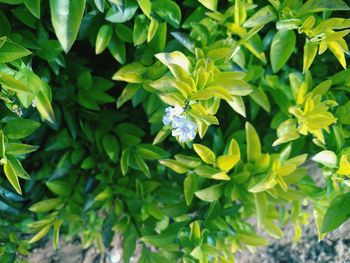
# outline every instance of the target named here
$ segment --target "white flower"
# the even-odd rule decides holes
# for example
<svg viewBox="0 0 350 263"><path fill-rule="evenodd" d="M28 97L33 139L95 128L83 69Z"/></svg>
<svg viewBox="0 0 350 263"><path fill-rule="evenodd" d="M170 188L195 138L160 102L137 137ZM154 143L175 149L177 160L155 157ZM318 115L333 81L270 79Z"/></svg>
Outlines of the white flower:
<svg viewBox="0 0 350 263"><path fill-rule="evenodd" d="M183 109L181 106L176 105L175 107L167 107L165 111L166 112L162 120L164 124L164 125L168 125L173 123L174 119L182 114L184 110Z"/></svg>
<svg viewBox="0 0 350 263"><path fill-rule="evenodd" d="M173 123L173 127L172 136L178 137L179 142L184 142L191 141L195 138L196 134L196 124L185 116L179 116L174 119Z"/></svg>
<svg viewBox="0 0 350 263"><path fill-rule="evenodd" d="M17 106L19 105L14 105L12 111L17 114L18 117L21 117L23 114L21 107Z"/></svg>

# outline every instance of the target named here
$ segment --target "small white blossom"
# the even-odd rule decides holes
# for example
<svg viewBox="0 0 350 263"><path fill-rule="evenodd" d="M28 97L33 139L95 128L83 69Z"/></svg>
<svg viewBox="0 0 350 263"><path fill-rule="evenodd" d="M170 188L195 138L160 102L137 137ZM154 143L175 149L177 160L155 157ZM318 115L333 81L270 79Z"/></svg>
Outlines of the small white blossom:
<svg viewBox="0 0 350 263"><path fill-rule="evenodd" d="M35 100L32 100L31 106L35 108L36 107Z"/></svg>
<svg viewBox="0 0 350 263"><path fill-rule="evenodd" d="M121 255L122 254L118 253L118 251L113 251L112 253L111 251L110 258L111 263L117 263L121 261Z"/></svg>
<svg viewBox="0 0 350 263"><path fill-rule="evenodd" d="M173 123L174 119L182 114L184 110L183 109L181 106L176 105L175 107L167 107L165 111L166 112L162 120L164 124L164 125L168 125Z"/></svg>
<svg viewBox="0 0 350 263"><path fill-rule="evenodd" d="M21 107L17 106L19 105L14 105L12 111L17 114L18 117L21 117L23 114Z"/></svg>
<svg viewBox="0 0 350 263"><path fill-rule="evenodd" d="M173 122L173 127L172 136L178 137L179 142L184 142L191 141L195 138L196 134L196 124L185 116L177 116Z"/></svg>

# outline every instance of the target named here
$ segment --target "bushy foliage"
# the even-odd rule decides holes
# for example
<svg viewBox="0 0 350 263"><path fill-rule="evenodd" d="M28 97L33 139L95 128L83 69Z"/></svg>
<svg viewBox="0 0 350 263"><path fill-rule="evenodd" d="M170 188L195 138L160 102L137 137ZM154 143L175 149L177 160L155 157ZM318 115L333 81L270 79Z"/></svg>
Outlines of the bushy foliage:
<svg viewBox="0 0 350 263"><path fill-rule="evenodd" d="M96 246L102 254L109 247L115 233L123 235L124 262L129 262L138 241L142 249L140 262L235 262L235 251L269 244L265 237L257 234L259 229L276 239L283 238L283 227L291 223L295 228L295 243L302 234L302 225L313 220L320 239L346 221L350 215L349 177L350 173L350 104L349 100L350 74L346 62L349 52L347 44L350 30L349 7L343 0L230 0L189 0L176 2L172 0L0 0L0 83L1 87L0 162L4 170L0 180L0 262L18 261L40 242L51 239L57 248L60 238L71 239L79 236L84 247ZM318 163L324 172L321 179L309 173L304 165L305 161Z"/></svg>

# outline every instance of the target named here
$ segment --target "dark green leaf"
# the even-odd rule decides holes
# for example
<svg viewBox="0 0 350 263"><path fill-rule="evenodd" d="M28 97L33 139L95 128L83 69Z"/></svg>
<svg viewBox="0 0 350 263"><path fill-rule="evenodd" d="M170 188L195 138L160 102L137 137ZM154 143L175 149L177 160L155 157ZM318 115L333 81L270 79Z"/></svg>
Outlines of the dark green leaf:
<svg viewBox="0 0 350 263"><path fill-rule="evenodd" d="M37 122L29 119L16 119L12 120L6 124L3 130L6 136L11 139L21 139L26 137L33 133L34 131L40 127L40 123Z"/></svg>
<svg viewBox="0 0 350 263"><path fill-rule="evenodd" d="M350 193L345 193L347 194L340 195L333 199L324 216L322 227L322 233L331 231L335 229L341 225L350 218Z"/></svg>
<svg viewBox="0 0 350 263"><path fill-rule="evenodd" d="M181 20L181 11L178 5L174 1L170 0L158 0L153 2L153 8L156 13L167 22L171 24L174 28L179 28Z"/></svg>

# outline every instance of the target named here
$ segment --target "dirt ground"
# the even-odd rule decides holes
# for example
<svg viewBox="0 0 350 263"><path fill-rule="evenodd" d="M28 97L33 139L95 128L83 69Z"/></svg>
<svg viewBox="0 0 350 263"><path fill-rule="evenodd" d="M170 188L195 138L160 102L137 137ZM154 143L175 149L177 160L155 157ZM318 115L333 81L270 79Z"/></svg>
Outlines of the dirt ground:
<svg viewBox="0 0 350 263"><path fill-rule="evenodd" d="M293 235L293 231L292 227L284 229L285 235L285 239L281 240L271 240L270 246L258 248L253 255L247 250L237 253L237 262L240 263L345 263L350 262L350 222L343 225L338 229L328 234L322 241L318 242L316 228L314 222L310 222L307 226L303 226L303 234L301 240L296 244L292 244ZM102 257L95 248L83 250L78 239L74 242L65 242L61 241L60 250L56 251L52 248L52 243L48 242L43 248L34 249L31 256L26 259L31 263L123 263L122 254L121 237L116 234L111 247ZM322 178L319 170L313 165L308 167L310 174L313 174L319 183L322 184ZM140 253L140 248L138 245L134 258L132 258L132 263L137 263Z"/></svg>
<svg viewBox="0 0 350 263"><path fill-rule="evenodd" d="M334 232L328 234L322 241L318 242L316 230L312 221L308 226L305 227L303 235L299 243L294 244L289 240L292 240L292 229L288 230L287 231L285 240L276 240L266 247L259 248L253 255L247 251L238 254L237 261L239 263L345 263L350 262L350 223L345 224Z"/></svg>
<svg viewBox="0 0 350 263"><path fill-rule="evenodd" d="M287 231L285 240L273 240L269 246L260 248L253 254L246 250L237 254L237 262L240 263L345 263L350 262L350 222L344 225L337 230L331 233L323 240L318 242L315 228L312 222L304 228L304 233L299 243L295 244L291 243L292 237L292 229ZM55 251L52 246L52 243L48 242L45 247L34 250L28 260L31 263L123 263L122 259L121 238L117 235L113 242L112 248L102 257L94 247L87 250L83 250L79 241L71 242L61 242L60 251ZM138 262L139 251L131 262L133 263Z"/></svg>

